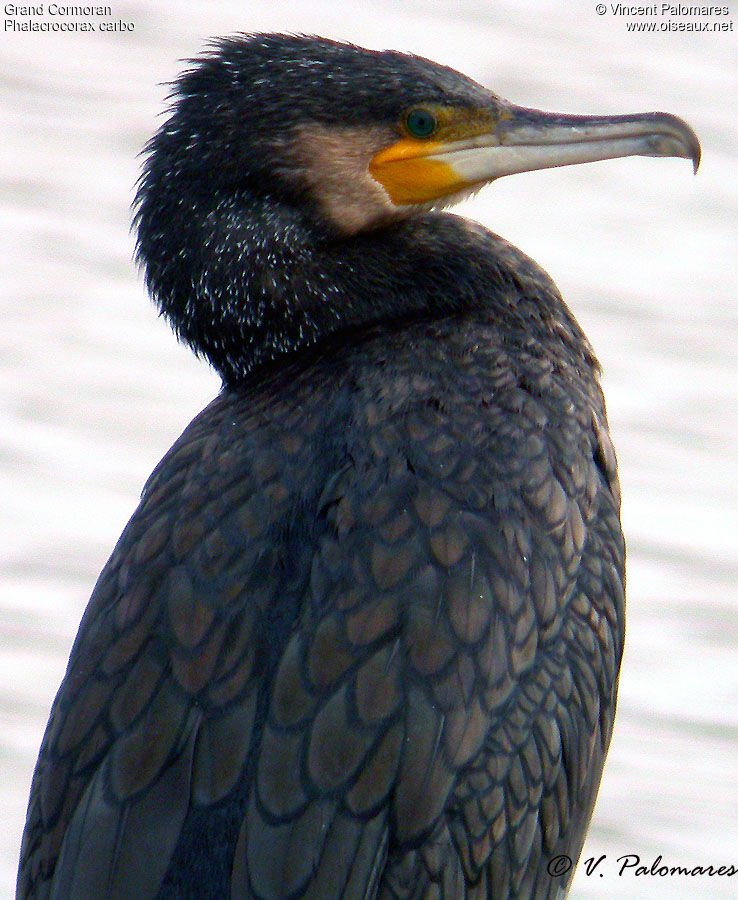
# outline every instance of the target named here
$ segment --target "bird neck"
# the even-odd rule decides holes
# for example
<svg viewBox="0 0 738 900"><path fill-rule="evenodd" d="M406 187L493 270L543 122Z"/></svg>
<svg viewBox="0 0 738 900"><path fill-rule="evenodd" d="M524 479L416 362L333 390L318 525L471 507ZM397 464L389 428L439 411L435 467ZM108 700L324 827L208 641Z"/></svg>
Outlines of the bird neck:
<svg viewBox="0 0 738 900"><path fill-rule="evenodd" d="M498 328L540 341L565 338L580 355L591 355L585 339L547 275L538 266L506 242L478 226L450 214L428 213L403 220L377 231L341 238L319 227L313 211L246 193L224 195L211 195L184 202L181 195L167 207L165 194L158 192L155 210L144 200L137 213L139 257L145 265L147 286L179 337L212 363L228 387L245 381L262 365L291 356L341 332L457 315L485 309Z"/></svg>

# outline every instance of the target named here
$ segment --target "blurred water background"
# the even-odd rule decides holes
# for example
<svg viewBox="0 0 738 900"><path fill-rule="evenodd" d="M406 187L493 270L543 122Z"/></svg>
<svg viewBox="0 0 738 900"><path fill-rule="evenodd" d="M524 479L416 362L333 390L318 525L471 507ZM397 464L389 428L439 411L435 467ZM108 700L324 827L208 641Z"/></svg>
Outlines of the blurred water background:
<svg viewBox="0 0 738 900"><path fill-rule="evenodd" d="M647 866L660 854L668 865L738 864L738 561L738 389L738 314L736 276L738 201L738 3L729 4L733 32L633 34L611 8L598 16L594 2L452 0L389 2L197 2L113 2L112 15L86 19L132 22L132 32L58 34L3 31L0 37L0 244L2 257L0 339L0 898L12 898L29 782L50 705L93 583L134 507L148 473L189 421L219 389L216 377L176 342L147 299L134 265L128 214L142 146L160 120L166 86L208 36L251 30L309 31L374 47L413 51L460 69L517 103L560 111L614 113L663 109L686 117L701 137L705 157L696 179L684 160L629 159L505 178L459 209L521 246L550 272L591 339L602 362L612 431L619 454L629 552L628 633L615 735L584 857L607 855L595 874L578 873L571 896L604 900L675 900L738 897L738 878L618 875L617 858L635 852ZM714 21L716 16L680 17L673 21Z"/></svg>

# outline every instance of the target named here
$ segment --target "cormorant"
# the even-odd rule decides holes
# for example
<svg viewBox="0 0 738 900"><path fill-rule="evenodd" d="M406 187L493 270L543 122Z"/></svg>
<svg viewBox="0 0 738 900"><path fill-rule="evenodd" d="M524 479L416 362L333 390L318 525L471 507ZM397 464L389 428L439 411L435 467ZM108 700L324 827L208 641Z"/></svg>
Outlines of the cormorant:
<svg viewBox="0 0 738 900"><path fill-rule="evenodd" d="M698 139L684 122L663 112L602 118L554 115L514 106L462 75L425 59L305 37L275 35L221 39L177 80L169 118L151 141L136 200L139 257L152 295L178 335L222 374L223 391L190 425L158 465L93 592L52 710L31 790L17 889L18 900L336 900L564 897L587 830L611 733L624 631L624 557L616 468L594 352L548 276L521 252L475 223L437 210L498 177L526 170L633 155L699 157Z"/></svg>

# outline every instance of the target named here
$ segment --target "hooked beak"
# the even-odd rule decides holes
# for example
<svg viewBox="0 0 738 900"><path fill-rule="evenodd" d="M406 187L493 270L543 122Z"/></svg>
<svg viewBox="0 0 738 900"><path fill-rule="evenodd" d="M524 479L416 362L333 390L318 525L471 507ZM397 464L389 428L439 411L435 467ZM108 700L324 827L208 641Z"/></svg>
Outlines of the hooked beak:
<svg viewBox="0 0 738 900"><path fill-rule="evenodd" d="M554 114L503 103L490 118L490 127L467 136L457 126L451 139L436 138L426 142L404 139L377 154L370 165L371 174L385 187L394 203L400 205L431 202L476 187L503 176L522 172L629 156L680 157L692 160L695 173L699 164L701 152L697 136L687 123L675 116L660 112L601 117L597 116Z"/></svg>

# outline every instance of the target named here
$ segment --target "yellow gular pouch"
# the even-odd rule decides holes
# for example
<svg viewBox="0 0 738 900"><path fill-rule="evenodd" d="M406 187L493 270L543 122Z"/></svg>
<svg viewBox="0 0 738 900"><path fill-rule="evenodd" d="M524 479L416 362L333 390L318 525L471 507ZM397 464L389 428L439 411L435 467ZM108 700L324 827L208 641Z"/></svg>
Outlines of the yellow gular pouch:
<svg viewBox="0 0 738 900"><path fill-rule="evenodd" d="M426 204L462 190L470 186L449 164L429 157L444 146L442 142L404 138L376 154L369 165L370 175L385 189L393 204L400 206Z"/></svg>
<svg viewBox="0 0 738 900"><path fill-rule="evenodd" d="M461 193L481 182L475 178L470 180L465 172L455 164L454 151L475 146L475 141L491 134L499 119L506 116L505 110L473 107L463 108L433 104L426 104L407 110L400 123L401 136L398 141L376 153L369 166L369 173L384 189L395 206L428 205L435 201Z"/></svg>

